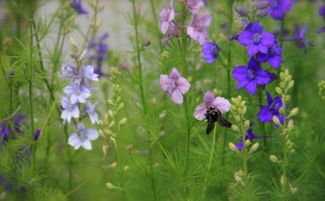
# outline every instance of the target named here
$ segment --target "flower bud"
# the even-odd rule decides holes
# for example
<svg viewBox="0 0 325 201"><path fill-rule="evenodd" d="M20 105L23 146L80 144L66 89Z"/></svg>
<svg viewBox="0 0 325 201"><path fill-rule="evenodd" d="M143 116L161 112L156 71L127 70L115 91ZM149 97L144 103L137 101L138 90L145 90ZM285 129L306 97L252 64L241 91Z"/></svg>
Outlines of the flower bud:
<svg viewBox="0 0 325 201"><path fill-rule="evenodd" d="M259 145L259 143L254 143L251 147L249 151L250 154L254 152L258 149Z"/></svg>
<svg viewBox="0 0 325 201"><path fill-rule="evenodd" d="M297 108L293 108L290 112L288 117L290 117L288 118L292 117L296 116L299 112L299 108L295 107Z"/></svg>
<svg viewBox="0 0 325 201"><path fill-rule="evenodd" d="M270 161L274 163L279 163L280 162L278 158L276 158L278 157L274 155L270 155Z"/></svg>
<svg viewBox="0 0 325 201"><path fill-rule="evenodd" d="M228 145L230 149L231 150L235 152L238 152L238 150L235 145L236 144L230 143Z"/></svg>

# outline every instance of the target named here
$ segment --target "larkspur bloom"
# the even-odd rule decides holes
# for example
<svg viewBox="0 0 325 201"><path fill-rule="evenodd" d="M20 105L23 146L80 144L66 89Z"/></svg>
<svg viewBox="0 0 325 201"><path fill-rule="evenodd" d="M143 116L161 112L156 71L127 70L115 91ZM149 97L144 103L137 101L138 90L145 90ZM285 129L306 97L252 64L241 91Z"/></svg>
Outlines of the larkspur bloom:
<svg viewBox="0 0 325 201"><path fill-rule="evenodd" d="M91 96L91 92L89 88L79 83L72 83L70 84L64 88L64 92L70 99L71 104L81 103L85 103L90 96Z"/></svg>
<svg viewBox="0 0 325 201"><path fill-rule="evenodd" d="M70 145L75 149L79 149L81 147L87 150L91 150L92 148L92 146L91 141L96 140L98 137L99 136L96 129L86 128L83 123L79 123L77 126L77 131L69 136L68 143Z"/></svg>
<svg viewBox="0 0 325 201"><path fill-rule="evenodd" d="M196 108L194 114L194 116L196 119L201 121L206 119L207 112L211 110L218 111L222 113L223 114L229 111L230 111L231 106L230 102L226 99L222 97L214 97L216 96L212 93L214 92L207 91L209 92L206 92L203 99L203 103L199 104Z"/></svg>
<svg viewBox="0 0 325 201"><path fill-rule="evenodd" d="M249 128L246 132L245 136L245 140L247 140L251 141L251 142L257 138L255 133L253 132L252 128ZM243 151L245 147L245 145L243 141L243 139L240 139L238 143L235 144L235 148L236 147L238 151Z"/></svg>
<svg viewBox="0 0 325 201"><path fill-rule="evenodd" d="M85 107L85 111L88 115L92 124L96 124L100 122L99 121L98 113L97 113L95 104L90 103L86 103Z"/></svg>
<svg viewBox="0 0 325 201"><path fill-rule="evenodd" d="M9 136L11 132L11 128L9 126L7 122L1 122L0 125L0 136L1 136L3 140L8 140Z"/></svg>
<svg viewBox="0 0 325 201"><path fill-rule="evenodd" d="M270 48L275 45L276 41L275 37L272 33L264 31L264 30L263 26L259 23L257 22L253 22L255 23L250 23L245 27L243 31L240 32L237 38L240 44L246 47L249 56L254 56L258 53L262 53L267 54Z"/></svg>
<svg viewBox="0 0 325 201"><path fill-rule="evenodd" d="M266 53L259 53L256 55L256 59L260 62L262 63L265 62L269 63L272 67L276 68L276 69L280 67L282 63L282 49L276 42L276 44L267 50L269 51L265 54Z"/></svg>
<svg viewBox="0 0 325 201"><path fill-rule="evenodd" d="M238 89L244 88L249 94L254 95L256 94L258 87L262 87L270 83L275 79L275 75L261 68L260 63L255 60L255 59L251 58L247 66L238 66L233 69L232 74L233 78L236 80L236 84Z"/></svg>
<svg viewBox="0 0 325 201"><path fill-rule="evenodd" d="M169 38L175 36L176 36L180 33L179 32L177 25L175 21L175 17L176 15L174 7L170 4L162 9L160 13L160 30L162 33L163 34Z"/></svg>
<svg viewBox="0 0 325 201"><path fill-rule="evenodd" d="M307 30L307 26L303 25L301 26L296 26L294 32L293 36L289 39L293 41L294 41L297 47L300 48L305 48L309 46L310 44L310 43L307 38L306 36Z"/></svg>
<svg viewBox="0 0 325 201"><path fill-rule="evenodd" d="M81 15L85 15L89 13L88 12L84 6L81 0L71 0L70 5L75 11L76 12Z"/></svg>
<svg viewBox="0 0 325 201"><path fill-rule="evenodd" d="M191 22L187 27L187 33L192 39L196 41L201 45L208 41L208 30L212 20L212 16L205 10L201 11L193 15Z"/></svg>
<svg viewBox="0 0 325 201"><path fill-rule="evenodd" d="M215 62L218 57L218 56L220 49L218 45L216 43L212 42L205 42L202 46L201 54L202 58L206 63L210 64Z"/></svg>
<svg viewBox="0 0 325 201"><path fill-rule="evenodd" d="M178 104L182 104L183 102L183 95L185 95L189 90L191 85L190 84L185 78L181 76L181 75L176 68L175 69L174 67L169 75L160 75L160 85L161 89L167 93L171 98L174 103Z"/></svg>
<svg viewBox="0 0 325 201"><path fill-rule="evenodd" d="M292 8L294 4L294 0L259 0L257 3L257 8L261 10L262 10L262 12L266 11L266 13L276 20L283 20L287 14Z"/></svg>
<svg viewBox="0 0 325 201"><path fill-rule="evenodd" d="M206 5L207 1L208 0L186 0L186 4L188 8L192 13L196 13L199 12L200 9Z"/></svg>
<svg viewBox="0 0 325 201"><path fill-rule="evenodd" d="M105 33L97 38L93 39L90 43L88 47L89 60L95 65L95 69L94 71L98 76L102 76L104 73L102 69L103 62L106 60L109 47L107 43L107 40L109 36L108 33Z"/></svg>
<svg viewBox="0 0 325 201"><path fill-rule="evenodd" d="M61 118L66 122L70 123L72 118L78 118L80 117L80 113L78 104L74 103L75 104L71 103L70 98L63 96L61 100L61 108L62 106Z"/></svg>
<svg viewBox="0 0 325 201"><path fill-rule="evenodd" d="M284 104L281 97L279 96L277 96L273 98L271 94L268 91L267 94L267 105L262 106L258 114L259 121L260 121L263 123L268 123L272 122L274 117L278 118L278 119L282 125L285 121L285 116L280 113L280 109L285 106L284 105Z"/></svg>

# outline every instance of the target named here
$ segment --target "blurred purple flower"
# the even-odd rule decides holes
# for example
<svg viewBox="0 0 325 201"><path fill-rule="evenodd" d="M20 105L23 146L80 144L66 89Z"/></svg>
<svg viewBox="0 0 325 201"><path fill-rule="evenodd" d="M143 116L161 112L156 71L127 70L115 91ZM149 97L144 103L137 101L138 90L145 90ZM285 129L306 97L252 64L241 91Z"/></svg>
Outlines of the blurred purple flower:
<svg viewBox="0 0 325 201"><path fill-rule="evenodd" d="M63 110L62 110L61 114L61 118L66 122L70 123L71 119L74 118L79 118L80 114L80 113L79 109L78 104L72 104L70 100L70 98L63 96L61 100L61 105Z"/></svg>
<svg viewBox="0 0 325 201"><path fill-rule="evenodd" d="M95 104L90 103L86 103L85 107L85 111L88 115L92 124L96 124L99 123L98 113L97 113Z"/></svg>
<svg viewBox="0 0 325 201"><path fill-rule="evenodd" d="M231 106L230 102L226 99L222 97L215 97L213 93L209 91L207 92L206 92L203 99L203 103L199 104L196 108L194 114L194 116L196 119L201 121L206 119L206 115L209 109L211 112L211 110L220 111L221 113L225 113L229 111L231 107Z"/></svg>
<svg viewBox="0 0 325 201"><path fill-rule="evenodd" d="M33 134L33 139L34 141L38 141L41 135L41 129L39 128L37 128Z"/></svg>
<svg viewBox="0 0 325 201"><path fill-rule="evenodd" d="M310 44L310 43L307 38L306 35L307 30L307 26L303 25L299 26L300 25L296 26L292 37L291 37L288 39L294 41L297 47L300 48L305 48L309 46Z"/></svg>
<svg viewBox="0 0 325 201"><path fill-rule="evenodd" d="M0 135L4 140L8 140L9 136L11 132L11 128L9 126L7 122L1 122L0 125Z"/></svg>
<svg viewBox="0 0 325 201"><path fill-rule="evenodd" d="M99 135L98 134L96 130L97 129L86 128L83 123L79 123L77 126L77 131L69 136L68 143L70 145L75 149L79 149L81 147L87 150L91 150L92 148L91 141L92 141L98 138Z"/></svg>
<svg viewBox="0 0 325 201"><path fill-rule="evenodd" d="M260 62L268 62L271 66L275 68L279 68L281 66L282 62L282 48L277 44L276 44L267 50L269 51L265 54L266 53L259 53L256 55L256 59Z"/></svg>
<svg viewBox="0 0 325 201"><path fill-rule="evenodd" d="M83 5L81 0L71 0L70 5L75 11L76 12L81 15L85 15L89 13L88 12L85 8L84 5Z"/></svg>
<svg viewBox="0 0 325 201"><path fill-rule="evenodd" d="M95 67L96 66L94 71L98 76L102 76L104 74L102 68L103 62L106 60L109 47L107 43L107 40L109 36L108 33L106 33L97 38L92 40L88 46L89 56L90 61L95 63Z"/></svg>
<svg viewBox="0 0 325 201"><path fill-rule="evenodd" d="M319 14L321 17L325 17L325 5L321 5L319 9Z"/></svg>
<svg viewBox="0 0 325 201"><path fill-rule="evenodd" d="M183 95L187 93L189 91L190 87L190 83L183 77L181 75L177 70L176 68L173 68L170 74L168 75L160 75L160 83L161 89L167 93L171 98L174 103L178 104L182 104L183 102Z"/></svg>
<svg viewBox="0 0 325 201"><path fill-rule="evenodd" d="M202 58L206 63L210 64L215 62L218 57L218 56L220 49L218 45L214 42L205 42L202 46L201 54Z"/></svg>
<svg viewBox="0 0 325 201"><path fill-rule="evenodd" d="M71 104L84 103L85 103L87 99L91 96L91 92L89 88L79 83L72 83L70 84L64 88L64 92L70 99Z"/></svg>
<svg viewBox="0 0 325 201"><path fill-rule="evenodd" d="M260 0L256 3L256 7L259 9L260 13L266 13L270 15L273 19L278 20L283 20L288 12L291 10L294 4L294 0Z"/></svg>
<svg viewBox="0 0 325 201"><path fill-rule="evenodd" d="M22 132L22 129L21 128L23 124L24 124L26 119L25 115L21 114L16 114L13 118L13 125L14 131L18 133Z"/></svg>
<svg viewBox="0 0 325 201"><path fill-rule="evenodd" d="M282 125L285 121L285 116L280 113L280 109L285 106L284 105L284 104L281 97L279 96L277 96L273 98L271 94L268 91L267 94L267 105L262 106L258 114L259 121L263 123L268 123L273 122L273 117L277 117Z"/></svg>
<svg viewBox="0 0 325 201"><path fill-rule="evenodd" d="M325 27L322 27L318 29L317 33L324 33L325 31Z"/></svg>
<svg viewBox="0 0 325 201"><path fill-rule="evenodd" d="M236 84L238 89L244 88L249 94L254 95L255 95L259 86L264 86L270 83L275 79L275 75L269 72L262 69L259 62L258 63L255 59L251 58L247 66L238 66L233 69L232 74L233 78L236 80Z"/></svg>
<svg viewBox="0 0 325 201"><path fill-rule="evenodd" d="M175 22L174 23L175 17L175 11L173 6L172 5L168 5L161 10L160 15L160 29L163 34L165 34L170 30L171 26L174 26Z"/></svg>
<svg viewBox="0 0 325 201"><path fill-rule="evenodd" d="M212 20L212 16L207 11L203 10L205 11L201 11L193 15L192 20L190 24L187 28L187 33L192 39L196 41L200 44L203 45L208 39L208 30Z"/></svg>
<svg viewBox="0 0 325 201"><path fill-rule="evenodd" d="M256 135L253 131L252 128L250 128L246 131L245 140L248 140L252 142L252 141L256 139ZM236 147L238 151L243 151L245 147L245 145L243 141L243 139L240 139L238 143L235 144Z"/></svg>
<svg viewBox="0 0 325 201"><path fill-rule="evenodd" d="M240 44L246 47L248 52L249 56L254 56L258 53L262 53L267 54L269 49L270 48L274 45L276 41L275 37L272 33L264 31L264 28L257 22L253 22L255 23L249 23L242 32L240 32L237 38Z"/></svg>
<svg viewBox="0 0 325 201"><path fill-rule="evenodd" d="M199 12L200 9L206 5L207 1L208 0L186 0L186 4L188 8L192 13L196 13Z"/></svg>

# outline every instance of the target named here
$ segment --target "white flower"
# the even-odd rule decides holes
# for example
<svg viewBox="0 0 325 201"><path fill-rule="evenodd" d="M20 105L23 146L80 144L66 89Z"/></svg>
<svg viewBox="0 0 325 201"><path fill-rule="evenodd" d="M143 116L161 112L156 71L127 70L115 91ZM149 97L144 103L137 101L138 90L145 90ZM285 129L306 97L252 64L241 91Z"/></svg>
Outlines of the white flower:
<svg viewBox="0 0 325 201"><path fill-rule="evenodd" d="M81 147L87 150L91 150L92 148L91 141L95 140L98 138L98 134L96 129L86 128L83 123L79 123L77 126L77 131L69 136L68 143L70 145L76 149L76 150L80 148Z"/></svg>

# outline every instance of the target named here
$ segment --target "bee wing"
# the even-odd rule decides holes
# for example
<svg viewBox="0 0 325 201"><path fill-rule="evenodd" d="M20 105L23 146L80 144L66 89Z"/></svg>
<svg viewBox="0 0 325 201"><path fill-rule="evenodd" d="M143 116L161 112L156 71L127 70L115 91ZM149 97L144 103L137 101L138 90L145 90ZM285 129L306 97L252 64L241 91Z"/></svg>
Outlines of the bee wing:
<svg viewBox="0 0 325 201"><path fill-rule="evenodd" d="M229 128L232 126L232 123L230 122L222 116L219 116L218 122L220 126L221 124L222 127Z"/></svg>

